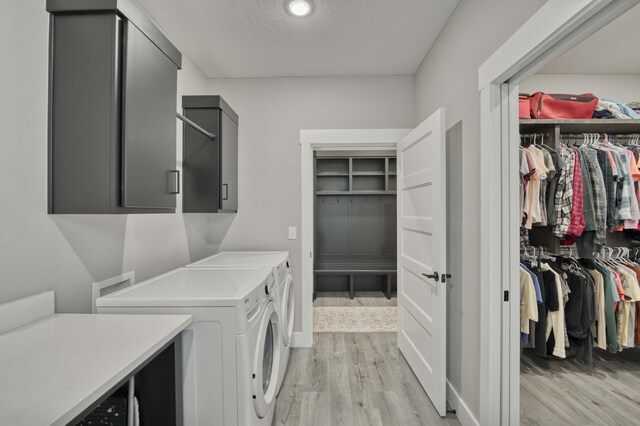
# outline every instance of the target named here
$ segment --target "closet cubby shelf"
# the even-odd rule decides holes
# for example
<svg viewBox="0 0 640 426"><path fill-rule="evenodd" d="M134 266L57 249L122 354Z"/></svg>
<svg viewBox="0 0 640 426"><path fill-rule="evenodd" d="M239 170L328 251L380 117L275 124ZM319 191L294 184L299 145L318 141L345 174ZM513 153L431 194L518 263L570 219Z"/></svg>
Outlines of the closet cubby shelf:
<svg viewBox="0 0 640 426"><path fill-rule="evenodd" d="M343 157L329 156L317 157L315 163L315 190L317 195L395 195L396 191L397 174L396 169L396 159L388 156L347 155Z"/></svg>
<svg viewBox="0 0 640 426"><path fill-rule="evenodd" d="M355 170L352 174L352 175L357 176L384 176L385 174L385 172L384 171L380 171L362 172L355 172Z"/></svg>
<svg viewBox="0 0 640 426"><path fill-rule="evenodd" d="M394 195L398 192L394 191L374 190L354 190L352 191L316 191L316 195L320 196L325 195Z"/></svg>
<svg viewBox="0 0 640 426"><path fill-rule="evenodd" d="M520 130L524 132L540 128L546 126L557 126L561 132L572 133L586 133L590 132L607 133L621 133L640 132L640 120L604 119L568 119L564 120L550 119L520 119Z"/></svg>

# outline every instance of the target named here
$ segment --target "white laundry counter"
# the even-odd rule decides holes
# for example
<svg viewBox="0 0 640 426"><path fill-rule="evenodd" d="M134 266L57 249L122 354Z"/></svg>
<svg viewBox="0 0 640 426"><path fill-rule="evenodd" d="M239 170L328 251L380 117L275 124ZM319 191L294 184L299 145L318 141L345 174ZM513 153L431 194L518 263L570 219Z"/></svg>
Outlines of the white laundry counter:
<svg viewBox="0 0 640 426"><path fill-rule="evenodd" d="M174 350L170 346L180 345L180 333L193 321L190 315L124 315L54 314L0 335L0 425L62 425L78 420L127 380L150 360L167 349L173 354ZM172 377L179 376L180 362L176 371L168 372ZM177 407L177 413L181 414L181 407ZM177 425L183 420L178 417Z"/></svg>

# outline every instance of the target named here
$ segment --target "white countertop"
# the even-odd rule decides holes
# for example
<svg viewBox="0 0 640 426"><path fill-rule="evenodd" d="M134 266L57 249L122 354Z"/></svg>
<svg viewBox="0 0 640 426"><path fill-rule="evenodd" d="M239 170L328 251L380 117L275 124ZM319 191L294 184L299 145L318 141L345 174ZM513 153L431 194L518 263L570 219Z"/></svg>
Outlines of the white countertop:
<svg viewBox="0 0 640 426"><path fill-rule="evenodd" d="M266 267L246 267L242 268L219 268L215 269L197 268L179 268L124 289L96 299L96 308L117 307L169 307L192 306L198 307L221 306L233 307L244 302L244 298L265 281L271 278L272 268Z"/></svg>
<svg viewBox="0 0 640 426"><path fill-rule="evenodd" d="M170 341L193 321L190 315L123 315L57 314L0 335L0 425L65 425L116 385L152 355Z"/></svg>

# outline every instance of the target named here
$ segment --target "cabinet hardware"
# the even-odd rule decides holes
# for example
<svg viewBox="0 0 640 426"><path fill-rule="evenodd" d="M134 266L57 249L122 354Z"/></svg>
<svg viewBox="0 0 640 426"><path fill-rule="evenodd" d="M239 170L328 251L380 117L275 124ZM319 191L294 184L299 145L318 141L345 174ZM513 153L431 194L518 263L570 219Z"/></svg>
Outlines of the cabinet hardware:
<svg viewBox="0 0 640 426"><path fill-rule="evenodd" d="M169 171L169 193L172 194L179 194L180 192L180 172L177 170L173 170Z"/></svg>

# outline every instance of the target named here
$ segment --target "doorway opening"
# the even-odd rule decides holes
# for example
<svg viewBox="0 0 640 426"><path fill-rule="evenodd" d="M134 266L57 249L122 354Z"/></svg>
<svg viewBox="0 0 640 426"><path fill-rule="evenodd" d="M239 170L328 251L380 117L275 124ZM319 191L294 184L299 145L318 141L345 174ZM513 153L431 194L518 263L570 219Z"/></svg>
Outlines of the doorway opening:
<svg viewBox="0 0 640 426"><path fill-rule="evenodd" d="M447 228L445 110L441 107L413 130L302 131L302 235L303 257L310 256L303 266L302 293L303 332L308 332L311 342L322 343L326 334L328 339L353 339L354 344L375 339L369 330L358 333L313 333L313 276L327 271L344 277L341 281L328 281L329 285L347 287L346 296L354 296L356 281L343 276L376 275L380 280L371 287L393 304L393 246L396 246L398 294L397 303L397 333L378 333L398 348L390 352L388 361L410 371L407 375L425 391L419 396L423 403L430 400L439 416L447 417L446 351L447 289L452 277L447 271L446 244ZM349 235L349 226L359 229L358 234ZM322 221L337 229L324 230ZM337 155L338 147L351 152ZM352 224L349 221L364 219L364 223ZM321 231L316 242L315 226ZM342 252L342 263L334 258ZM333 151L323 156L319 151Z"/></svg>
<svg viewBox="0 0 640 426"><path fill-rule="evenodd" d="M393 333L397 332L396 227L396 150L366 150L364 146L362 150L314 150L314 185L315 199L314 242L313 328L316 332L347 333L373 333L384 332Z"/></svg>
<svg viewBox="0 0 640 426"><path fill-rule="evenodd" d="M395 272L395 190L395 155L397 143L408 133L409 129L330 129L324 130L301 130L302 166L302 305L301 309L302 321L301 346L312 346L314 330L314 307L318 314L316 323L327 331L347 331L347 321L361 321L361 331L373 330L377 325L392 331L397 301L394 296ZM386 265L384 271L373 270L381 264Z"/></svg>
<svg viewBox="0 0 640 426"><path fill-rule="evenodd" d="M520 133L521 175L526 182L521 192L527 199L540 184L540 197L522 208L520 271L524 300L528 290L538 291L536 309L522 308L521 331L529 329L521 338L520 375L520 425L545 423L582 424L593 422L600 424L633 424L640 416L638 404L625 405L620 396L634 400L640 399L640 338L636 312L640 298L640 232L637 225L640 215L638 206L640 172L637 165L640 152L640 116L634 108L640 109L640 64L635 53L640 46L640 32L629 31L629 25L640 21L640 7L636 6L520 83L521 102L525 108L531 92L583 95L585 109L571 119L535 118L545 112L532 111L520 113ZM572 216L567 216L569 228L564 229L564 214L556 208L562 199L572 200L572 210L584 216L584 230ZM531 182L525 163L540 158ZM554 404L545 404L544 391L556 389ZM626 45L611 45L608 41L621 35L628 41ZM569 184L558 189L558 181ZM616 275L623 287L616 287ZM582 208L576 204L582 198Z"/></svg>
<svg viewBox="0 0 640 426"><path fill-rule="evenodd" d="M563 233L542 224L521 240L521 229L533 228L531 221L523 222L520 196L522 153L530 149L529 139L535 139L538 145L532 148L572 154L566 164L572 159L582 168L582 150L601 148L590 140L625 132L617 126L623 121L604 120L596 122L590 118L550 120L518 119L518 93L525 91L536 91L576 93L597 92L598 97L616 96L613 86L594 82L599 78L592 76L540 75L540 71L563 61L562 56L607 25L636 5L637 1L585 1L572 4L546 4L478 70L482 103L482 159L483 217L481 285L484 289L482 329L486 336L481 356L483 385L480 424L593 423L624 423L625 411L611 407L613 395L626 394L628 398L637 399L637 386L627 386L622 372L637 371L639 358L627 352L607 354L600 349L591 349L607 332L598 331L598 326L607 320L594 321L585 328L585 336L578 336L568 323L555 334L556 321L548 314L559 315L557 310L547 309L546 300L534 292L536 309L541 306L536 302L542 298L542 311L537 317L554 323L543 331L538 322L521 321L521 297L531 293L524 284L529 273L519 262L534 258L537 267L547 270L549 277L559 269L572 279L575 297L582 290L593 295L591 307L602 306L597 300L597 288L604 289L603 279L598 285L586 262L595 261L627 272L636 260L628 256L623 259L589 259L602 256L601 249L593 250L583 241L578 241L582 251L560 249L560 241L568 242ZM633 244L619 234L606 237L606 245L625 246ZM575 355L584 362L561 361L574 354L576 339L580 341ZM627 133L640 131L639 121L629 123ZM581 134L580 142L567 144L569 134ZM534 349L526 347L532 336L530 324L535 328ZM609 368L620 363L626 364L618 375ZM553 279L554 287L559 300L564 303L557 290L564 286ZM607 366L599 365L611 357L619 357ZM520 150L521 134L530 135ZM593 164L583 163L586 171L597 165L597 158ZM585 90L577 88L588 80L592 81ZM542 395L554 395L546 403ZM537 170L545 171L543 159ZM521 259L521 241L526 248ZM578 192L587 198L587 189ZM594 266L593 272L606 274ZM540 246L546 249L542 260ZM504 253L493 259L491 253ZM615 77L607 83L620 82ZM541 146L543 136L547 149ZM549 349L549 336L554 338ZM620 146L624 152L633 150ZM566 346L564 330L568 332ZM566 322L573 319L564 315ZM569 264L574 266L562 271Z"/></svg>

